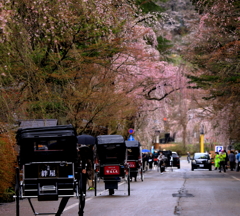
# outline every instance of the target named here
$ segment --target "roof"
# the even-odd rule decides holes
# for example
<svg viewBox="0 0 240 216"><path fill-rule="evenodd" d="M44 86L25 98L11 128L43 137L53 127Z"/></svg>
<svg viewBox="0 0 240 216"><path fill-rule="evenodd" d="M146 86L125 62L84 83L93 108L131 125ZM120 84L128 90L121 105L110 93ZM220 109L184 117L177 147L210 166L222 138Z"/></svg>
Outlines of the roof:
<svg viewBox="0 0 240 216"><path fill-rule="evenodd" d="M125 141L127 147L140 147L141 146L140 142L139 142L135 140L136 141Z"/></svg>
<svg viewBox="0 0 240 216"><path fill-rule="evenodd" d="M57 119L32 119L30 120L20 120L20 128L24 128L37 127L52 126L56 126L57 124Z"/></svg>
<svg viewBox="0 0 240 216"><path fill-rule="evenodd" d="M32 128L34 127L26 128L22 128L18 129L16 137L19 142L22 139L27 139L31 138L35 139L40 138L53 138L70 137L74 137L77 139L76 137L76 133L75 128L71 125L59 125L55 126L38 127ZM76 141L77 144L77 140Z"/></svg>
<svg viewBox="0 0 240 216"><path fill-rule="evenodd" d="M118 135L100 135L96 137L97 140L97 144L119 144L123 143L125 146L125 141L123 137L124 136Z"/></svg>

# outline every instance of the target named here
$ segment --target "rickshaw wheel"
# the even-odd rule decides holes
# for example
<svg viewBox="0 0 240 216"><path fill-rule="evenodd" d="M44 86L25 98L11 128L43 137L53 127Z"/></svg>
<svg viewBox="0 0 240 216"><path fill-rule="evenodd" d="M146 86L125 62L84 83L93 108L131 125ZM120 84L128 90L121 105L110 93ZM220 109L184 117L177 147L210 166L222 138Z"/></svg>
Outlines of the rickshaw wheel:
<svg viewBox="0 0 240 216"><path fill-rule="evenodd" d="M94 180L94 188L95 196L97 196L97 179L98 181L97 177L97 173L95 173Z"/></svg>
<svg viewBox="0 0 240 216"><path fill-rule="evenodd" d="M79 209L78 216L83 216L84 214L84 212L82 208L81 207L80 201L81 202L79 199Z"/></svg>
<svg viewBox="0 0 240 216"><path fill-rule="evenodd" d="M81 172L79 175L79 180L78 184L79 188L78 186L79 192L79 210L78 214L79 216L83 216L83 212L84 212L83 210L85 206L85 196L86 192L84 190L83 184L86 183L83 178L83 174Z"/></svg>
<svg viewBox="0 0 240 216"><path fill-rule="evenodd" d="M20 193L20 184L19 173L19 169L17 166L16 171L16 182L15 186L16 200L16 216L19 216L20 212L19 211L19 207Z"/></svg>
<svg viewBox="0 0 240 216"><path fill-rule="evenodd" d="M129 174L127 180L128 178L128 196L130 196L130 176Z"/></svg>

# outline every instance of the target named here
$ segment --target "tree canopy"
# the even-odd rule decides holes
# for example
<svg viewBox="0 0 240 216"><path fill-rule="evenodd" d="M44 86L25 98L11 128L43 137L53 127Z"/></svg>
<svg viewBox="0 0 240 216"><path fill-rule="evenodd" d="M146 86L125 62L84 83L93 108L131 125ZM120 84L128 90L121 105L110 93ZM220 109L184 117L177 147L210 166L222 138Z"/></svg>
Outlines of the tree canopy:
<svg viewBox="0 0 240 216"><path fill-rule="evenodd" d="M188 78L192 79L191 83L195 83L194 88L201 88L208 91L209 95L203 98L210 101L208 102L213 105L215 110L224 111L228 120L230 136L235 139L238 135L240 130L239 126L240 116L231 114L232 112L239 113L239 105L240 75L239 70L240 54L240 45L239 41L240 37L239 26L239 18L240 6L239 1L232 0L206 1L201 0L193 2L201 8L202 17L200 22L198 35L194 43L189 47L191 48L186 55L192 64L196 65L195 73L189 74Z"/></svg>

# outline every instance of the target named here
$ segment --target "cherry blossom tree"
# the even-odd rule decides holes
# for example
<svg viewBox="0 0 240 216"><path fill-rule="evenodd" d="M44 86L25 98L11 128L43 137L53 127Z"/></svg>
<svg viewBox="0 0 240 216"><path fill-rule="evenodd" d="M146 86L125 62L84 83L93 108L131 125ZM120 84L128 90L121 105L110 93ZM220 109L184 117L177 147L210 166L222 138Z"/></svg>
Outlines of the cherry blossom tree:
<svg viewBox="0 0 240 216"><path fill-rule="evenodd" d="M197 65L199 69L196 73L189 76L196 85L197 88L201 88L206 90L210 93L204 97L212 105L213 113L215 113L215 125L219 125L219 128L224 128L225 131L228 131L228 138L225 138L225 143L229 143L228 139L232 139L234 140L238 139L239 129L239 115L237 115L239 108L239 94L237 93L239 89L239 54L238 56L239 50L239 2L234 0L208 1L195 1L202 15L198 33L197 33L195 42L190 46L188 58L191 62ZM233 117L232 113L236 113Z"/></svg>

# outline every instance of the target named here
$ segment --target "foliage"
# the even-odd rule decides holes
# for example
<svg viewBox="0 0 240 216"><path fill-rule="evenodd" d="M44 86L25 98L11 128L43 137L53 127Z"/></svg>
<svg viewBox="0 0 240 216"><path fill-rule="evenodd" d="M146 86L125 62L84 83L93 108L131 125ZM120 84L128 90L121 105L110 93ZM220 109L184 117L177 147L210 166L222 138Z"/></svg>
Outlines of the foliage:
<svg viewBox="0 0 240 216"><path fill-rule="evenodd" d="M166 39L167 38L165 38L161 36L160 35L157 39L158 43L157 49L161 52L164 52L173 46L173 44L171 44L171 41Z"/></svg>
<svg viewBox="0 0 240 216"><path fill-rule="evenodd" d="M240 47L239 38L240 38L238 14L240 9L238 1L232 0L208 1L200 0L196 3L202 10L202 16L199 27L199 32L197 33L195 42L190 45L185 56L190 61L196 66L196 71L187 77L191 79L190 83L194 83L193 88L200 88L208 91L209 94L203 97L206 100L213 105L214 110L220 112L224 110L228 123L229 138L236 139L239 133L239 129L240 115L233 115L230 113L239 113L240 106L239 101L240 78L239 69L239 57Z"/></svg>
<svg viewBox="0 0 240 216"><path fill-rule="evenodd" d="M4 193L3 193L1 197L0 195L0 202L13 202L14 201L14 197L13 197L15 194L15 192L13 188L10 188L6 189Z"/></svg>
<svg viewBox="0 0 240 216"><path fill-rule="evenodd" d="M152 12L163 11L163 10L160 6L156 4L158 2L155 0L134 0L136 1L136 5L139 5L143 12L144 13ZM167 0L161 0L164 2Z"/></svg>
<svg viewBox="0 0 240 216"><path fill-rule="evenodd" d="M187 152L191 152L189 153L192 154L195 152L199 152L199 144L189 144L185 146L184 145L183 143L176 143L176 145L168 147L166 150L174 151L178 153L181 156L186 155Z"/></svg>
<svg viewBox="0 0 240 216"><path fill-rule="evenodd" d="M175 109L166 103L168 97L181 89L185 88L186 79L182 78L183 71L163 61L162 54L167 52L170 42L165 39L163 32L158 31L162 36L158 38L154 30L160 25L158 15L162 15L160 5L158 1L113 0L109 1L103 0L77 0L49 1L41 0L37 1L17 0L12 4L5 0L1 5L0 25L2 29L0 46L0 76L1 92L0 96L1 118L12 125L17 119L46 119L51 118L58 119L60 124L72 123L79 133L88 133L95 135L106 133L126 133L128 126L134 127L137 132L141 125L147 133L139 132L144 140L149 141L152 131L151 121L148 128L144 125L144 121L154 109L158 111L155 116L159 116L159 111L165 114L172 113L166 110ZM157 106L152 108L154 101ZM160 108L163 103L165 108Z"/></svg>
<svg viewBox="0 0 240 216"><path fill-rule="evenodd" d="M238 150L240 153L240 142L237 142L233 144L235 150Z"/></svg>
<svg viewBox="0 0 240 216"><path fill-rule="evenodd" d="M123 94L116 91L116 81L117 71L112 68L113 57L123 49L124 32L129 28L125 25L125 19L118 19L114 17L122 15L131 20L133 9L126 4L124 0L108 2L99 0L95 1L68 0L64 1L26 1L18 0L12 5L4 4L6 11L10 6L11 16L5 16L7 20L2 38L0 57L1 73L2 97L0 101L3 106L1 114L5 121L14 121L14 114L20 119L53 118L61 119L63 124L70 122L76 126L80 132L93 123L105 127L113 124L112 115L120 112L118 125L123 117L131 113L130 101Z"/></svg>
<svg viewBox="0 0 240 216"><path fill-rule="evenodd" d="M1 165L0 172L0 198L4 198L2 197L6 196L6 192L10 192L7 190L12 187L14 183L15 169L14 169L16 165L16 153L14 149L14 139L13 134L8 133L6 134L2 134L0 137L0 161Z"/></svg>

